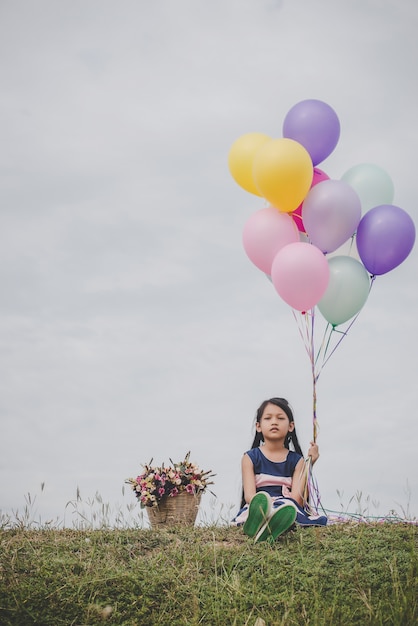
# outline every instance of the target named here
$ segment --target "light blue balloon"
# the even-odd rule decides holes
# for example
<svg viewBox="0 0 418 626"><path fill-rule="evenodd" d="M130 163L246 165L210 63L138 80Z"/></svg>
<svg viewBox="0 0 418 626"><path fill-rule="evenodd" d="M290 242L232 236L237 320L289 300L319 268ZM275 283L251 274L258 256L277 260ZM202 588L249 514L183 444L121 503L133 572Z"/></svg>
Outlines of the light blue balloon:
<svg viewBox="0 0 418 626"><path fill-rule="evenodd" d="M394 185L392 180L385 170L375 164L364 163L353 166L340 178L350 185L356 192L360 199L363 214L371 208L384 204L392 204L394 197Z"/></svg>
<svg viewBox="0 0 418 626"><path fill-rule="evenodd" d="M346 256L336 256L328 259L330 274L328 286L326 292L317 305L318 309L326 320L334 326L344 323L356 315L364 305L369 295L371 279L365 267L358 261L352 257Z"/></svg>

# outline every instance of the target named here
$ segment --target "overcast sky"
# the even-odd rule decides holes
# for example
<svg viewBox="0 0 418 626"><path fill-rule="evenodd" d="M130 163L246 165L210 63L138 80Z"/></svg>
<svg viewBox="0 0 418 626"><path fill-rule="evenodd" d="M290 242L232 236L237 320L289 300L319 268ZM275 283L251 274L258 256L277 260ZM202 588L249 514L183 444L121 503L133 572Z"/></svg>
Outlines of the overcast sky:
<svg viewBox="0 0 418 626"><path fill-rule="evenodd" d="M241 455L250 447L255 409L266 397L286 396L294 407L297 431L306 451L312 433L312 387L310 363L290 307L282 301L267 278L247 258L240 238L247 218L267 203L239 187L228 172L227 159L232 142L249 131L281 138L284 116L295 103L312 97L332 105L342 125L337 149L318 167L337 180L352 166L366 162L381 166L395 182L394 203L407 211L417 225L418 84L416 80L418 5L415 0L316 0L136 0L4 1L0 4L1 272L0 510L6 514L23 507L25 494L37 495L37 513L43 520L64 517L66 503L74 499L78 488L84 501L99 492L104 501L122 509L135 500L123 480L140 472L142 462L180 460L189 449L195 462L215 472L216 504L206 495L203 503L210 514L220 507L239 506ZM325 509L355 508L360 493L372 516L395 509L418 517L417 248L391 273L378 277L361 314L321 373L317 388L320 458L315 472Z"/></svg>

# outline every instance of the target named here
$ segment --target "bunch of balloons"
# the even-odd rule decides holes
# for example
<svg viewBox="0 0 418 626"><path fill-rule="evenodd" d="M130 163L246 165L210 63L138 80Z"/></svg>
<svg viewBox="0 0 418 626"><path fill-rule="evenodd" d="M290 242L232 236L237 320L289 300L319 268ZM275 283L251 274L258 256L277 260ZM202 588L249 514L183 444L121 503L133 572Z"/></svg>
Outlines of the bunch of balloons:
<svg viewBox="0 0 418 626"><path fill-rule="evenodd" d="M272 138L262 133L248 133L238 138L229 149L228 162L231 175L243 189L267 200L268 206L259 210L248 219L243 229L243 246L250 260L264 273L268 275L281 298L295 310L304 312L316 306L327 321L334 327L354 317L366 302L374 277L388 272L400 265L410 253L415 241L415 226L407 212L393 203L394 187L390 176L378 165L366 164L355 165L338 180L332 179L318 167L334 150L340 138L340 122L333 108L320 100L309 99L299 102L290 109L284 119L281 138ZM360 260L348 255L328 256L349 240L355 239Z"/></svg>

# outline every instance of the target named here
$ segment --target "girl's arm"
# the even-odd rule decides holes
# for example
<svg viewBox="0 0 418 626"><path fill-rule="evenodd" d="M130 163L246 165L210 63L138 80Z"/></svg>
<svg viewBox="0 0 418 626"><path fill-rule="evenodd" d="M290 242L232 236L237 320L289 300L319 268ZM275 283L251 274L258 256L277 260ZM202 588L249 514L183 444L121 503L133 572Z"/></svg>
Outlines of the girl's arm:
<svg viewBox="0 0 418 626"><path fill-rule="evenodd" d="M242 479L244 494L245 503L249 503L256 492L255 476L254 471L254 467L252 462L248 454L244 454L241 465L242 467Z"/></svg>
<svg viewBox="0 0 418 626"><path fill-rule="evenodd" d="M304 495L306 491L308 476L308 472L303 457L298 463L295 469L292 479L291 497L295 500L302 506L304 505ZM319 451L317 443L311 441L309 450L308 451L308 457L310 457L312 465L319 459Z"/></svg>
<svg viewBox="0 0 418 626"><path fill-rule="evenodd" d="M304 506L304 495L307 482L307 473L304 459L302 457L297 464L293 474L292 481L292 485L291 490L290 497L296 501L299 505Z"/></svg>

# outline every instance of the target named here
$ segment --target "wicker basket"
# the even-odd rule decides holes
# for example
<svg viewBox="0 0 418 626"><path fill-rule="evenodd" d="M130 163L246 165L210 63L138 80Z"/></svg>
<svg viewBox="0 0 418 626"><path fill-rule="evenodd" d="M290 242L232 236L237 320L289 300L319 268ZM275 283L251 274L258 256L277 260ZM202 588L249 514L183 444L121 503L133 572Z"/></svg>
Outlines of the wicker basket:
<svg viewBox="0 0 418 626"><path fill-rule="evenodd" d="M168 497L164 500L156 507L147 507L147 511L150 523L152 528L157 528L180 525L193 526L196 519L201 498L201 494L190 494L186 492L182 492L174 497Z"/></svg>

